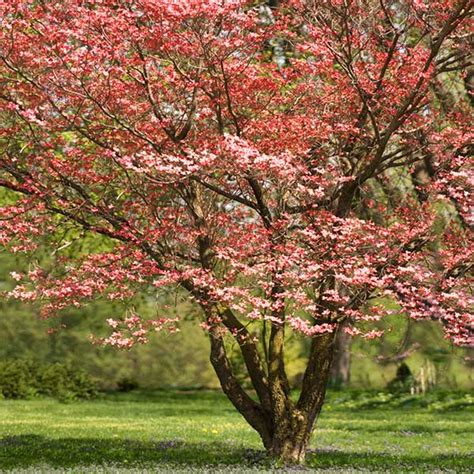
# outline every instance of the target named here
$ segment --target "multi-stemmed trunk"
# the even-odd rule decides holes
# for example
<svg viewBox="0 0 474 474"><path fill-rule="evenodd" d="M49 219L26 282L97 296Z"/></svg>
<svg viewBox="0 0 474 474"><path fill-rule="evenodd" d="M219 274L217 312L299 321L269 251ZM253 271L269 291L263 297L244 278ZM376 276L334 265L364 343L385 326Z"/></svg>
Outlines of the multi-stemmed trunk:
<svg viewBox="0 0 474 474"><path fill-rule="evenodd" d="M270 437L264 444L268 454L272 458L284 464L300 464L304 463L315 421L320 412L324 395L323 393L321 400L321 405L316 407L309 413L303 412L294 407L288 411L283 418L274 418L270 417L270 421L273 427Z"/></svg>
<svg viewBox="0 0 474 474"><path fill-rule="evenodd" d="M304 375L300 396L294 400L290 395L283 362L283 347L284 339L282 327L275 326L270 337L270 346L268 368L264 370L255 344L245 328L228 310L220 315L227 328L239 332L240 336L237 340L251 380L257 396L253 398L247 394L233 374L232 368L226 354L223 335L219 328L211 332L211 361L225 394L245 419L259 434L268 455L283 464L303 464L314 426L323 404L331 365L335 335L330 333L313 336L307 367Z"/></svg>

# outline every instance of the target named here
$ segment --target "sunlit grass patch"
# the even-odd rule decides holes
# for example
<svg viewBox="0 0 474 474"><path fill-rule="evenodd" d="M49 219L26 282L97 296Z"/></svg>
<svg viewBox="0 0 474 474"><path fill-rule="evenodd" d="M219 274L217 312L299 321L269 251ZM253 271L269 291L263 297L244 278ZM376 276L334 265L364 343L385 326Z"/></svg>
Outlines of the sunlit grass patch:
<svg viewBox="0 0 474 474"><path fill-rule="evenodd" d="M62 403L50 400L0 401L0 469L11 470L33 469L37 472L94 472L187 472L201 472L212 468L212 472L271 472L271 466L265 461L258 435L249 427L220 393L197 393L156 392L145 394L110 395L95 401ZM474 461L472 456L473 414L471 409L444 413L425 409L379 409L367 410L343 408L326 410L320 418L308 458L308 467L317 472L383 471L392 472L430 472L436 470L446 470L454 472L472 472Z"/></svg>

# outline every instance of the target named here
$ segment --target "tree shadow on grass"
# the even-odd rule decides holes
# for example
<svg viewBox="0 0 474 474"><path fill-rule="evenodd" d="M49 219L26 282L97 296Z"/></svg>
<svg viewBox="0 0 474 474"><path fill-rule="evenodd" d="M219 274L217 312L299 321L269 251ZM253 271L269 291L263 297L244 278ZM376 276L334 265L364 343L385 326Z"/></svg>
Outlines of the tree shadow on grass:
<svg viewBox="0 0 474 474"><path fill-rule="evenodd" d="M57 439L31 434L0 438L0 469L24 468L36 466L49 466L53 468L68 468L94 466L109 466L126 468L155 467L174 465L202 467L224 466L244 468L257 467L270 467L263 451L250 449L230 442L217 442L189 443L179 439L169 440L145 441L126 439L65 438ZM351 453L334 449L311 450L308 454L307 466L313 469L354 469L385 470L395 472L440 470L446 469L469 472L473 465L474 457L466 455L430 455L428 451L415 457L401 454L396 455L380 452Z"/></svg>

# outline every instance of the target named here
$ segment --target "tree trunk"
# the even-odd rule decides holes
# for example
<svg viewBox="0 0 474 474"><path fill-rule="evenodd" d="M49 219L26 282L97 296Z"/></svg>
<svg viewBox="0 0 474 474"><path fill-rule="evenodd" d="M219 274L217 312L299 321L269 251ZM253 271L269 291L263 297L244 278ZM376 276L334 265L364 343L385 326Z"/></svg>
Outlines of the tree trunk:
<svg viewBox="0 0 474 474"><path fill-rule="evenodd" d="M242 355L247 363L247 369L253 374L252 381L255 387L259 403L246 393L236 379L226 354L224 340L217 329L210 332L211 348L211 361L225 394L245 419L259 434L268 455L282 465L293 465L303 464L314 426L323 404L331 366L335 335L331 333L313 337L308 363L303 380L302 389L298 402L292 400L285 386L286 375L279 362L283 352L274 351L275 368L269 367L269 377L260 379L263 373L259 368L258 354L252 348L253 341L248 339L245 346L241 345ZM279 343L282 336L277 328L275 340ZM230 314L223 322L230 325L233 321Z"/></svg>
<svg viewBox="0 0 474 474"><path fill-rule="evenodd" d="M295 465L304 464L305 460L305 457L310 437L305 433L300 433L288 432L286 437L282 439L275 439L270 450L268 450L269 456L277 460L281 465Z"/></svg>
<svg viewBox="0 0 474 474"><path fill-rule="evenodd" d="M267 449L269 455L283 465L303 464L312 433L323 405L330 371L334 337L333 335L324 335L312 343L317 349L313 348L312 357L306 371L307 378L298 401L295 405L290 399L286 400L286 409L284 415L274 418L271 444ZM309 379L308 374L312 374L315 378Z"/></svg>
<svg viewBox="0 0 474 474"><path fill-rule="evenodd" d="M343 326L338 331L334 344L334 350L333 361L331 367L329 381L329 385L334 388L342 388L347 386L350 380L351 355L350 350L352 339L350 335L343 331Z"/></svg>

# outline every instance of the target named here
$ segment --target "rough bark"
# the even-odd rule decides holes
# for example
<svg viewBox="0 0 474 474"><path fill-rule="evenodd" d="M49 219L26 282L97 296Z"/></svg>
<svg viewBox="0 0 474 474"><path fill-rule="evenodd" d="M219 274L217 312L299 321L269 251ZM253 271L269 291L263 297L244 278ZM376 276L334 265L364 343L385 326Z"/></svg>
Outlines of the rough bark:
<svg viewBox="0 0 474 474"><path fill-rule="evenodd" d="M271 401L266 374L263 369L257 347L247 329L229 309L219 312L225 326L233 333L236 340L239 345L245 365L253 386L257 394L263 409L269 411L271 408Z"/></svg>
<svg viewBox="0 0 474 474"><path fill-rule="evenodd" d="M287 409L282 417L278 419L273 436L272 448L269 454L278 459L284 464L300 464L304 462L306 453L316 421L321 411L324 402L333 354L335 334L329 333L316 336L313 338L307 367L304 375L301 394L296 404L287 398Z"/></svg>
<svg viewBox="0 0 474 474"><path fill-rule="evenodd" d="M308 424L308 428L311 430L324 401L333 354L335 333L326 333L313 338L307 367L303 379L301 393L296 407L304 413L314 417Z"/></svg>
<svg viewBox="0 0 474 474"><path fill-rule="evenodd" d="M296 465L304 463L307 449L310 440L310 436L305 429L304 424L298 424L300 425L293 426L283 434L273 439L271 450L269 450L269 455L284 465Z"/></svg>
<svg viewBox="0 0 474 474"><path fill-rule="evenodd" d="M234 375L229 361L226 354L224 340L217 330L210 331L210 343L211 347L210 356L210 360L218 378L223 391L234 406L250 425L260 434L265 448L270 449L269 442L271 438L271 427L268 422L268 416L264 411L261 406L250 397L241 386Z"/></svg>
<svg viewBox="0 0 474 474"><path fill-rule="evenodd" d="M280 364L283 353L284 334L282 326L274 326L272 339L270 343L271 354L269 368L268 381L264 378L263 388L266 395L258 402L248 395L234 376L231 365L227 357L224 340L218 328L210 332L211 350L211 362L225 394L250 425L258 432L269 456L284 465L300 464L304 462L307 449L316 420L322 408L330 370L335 334L325 334L314 337L303 382L303 388L298 404L291 400L286 387L286 375L283 377L284 367ZM255 370L256 356L252 349L243 344L240 348L249 372ZM262 391L262 381L256 378L258 372L253 372L252 383L259 385ZM264 407L268 394L269 394L270 407ZM237 321L227 322L229 324L237 324Z"/></svg>

